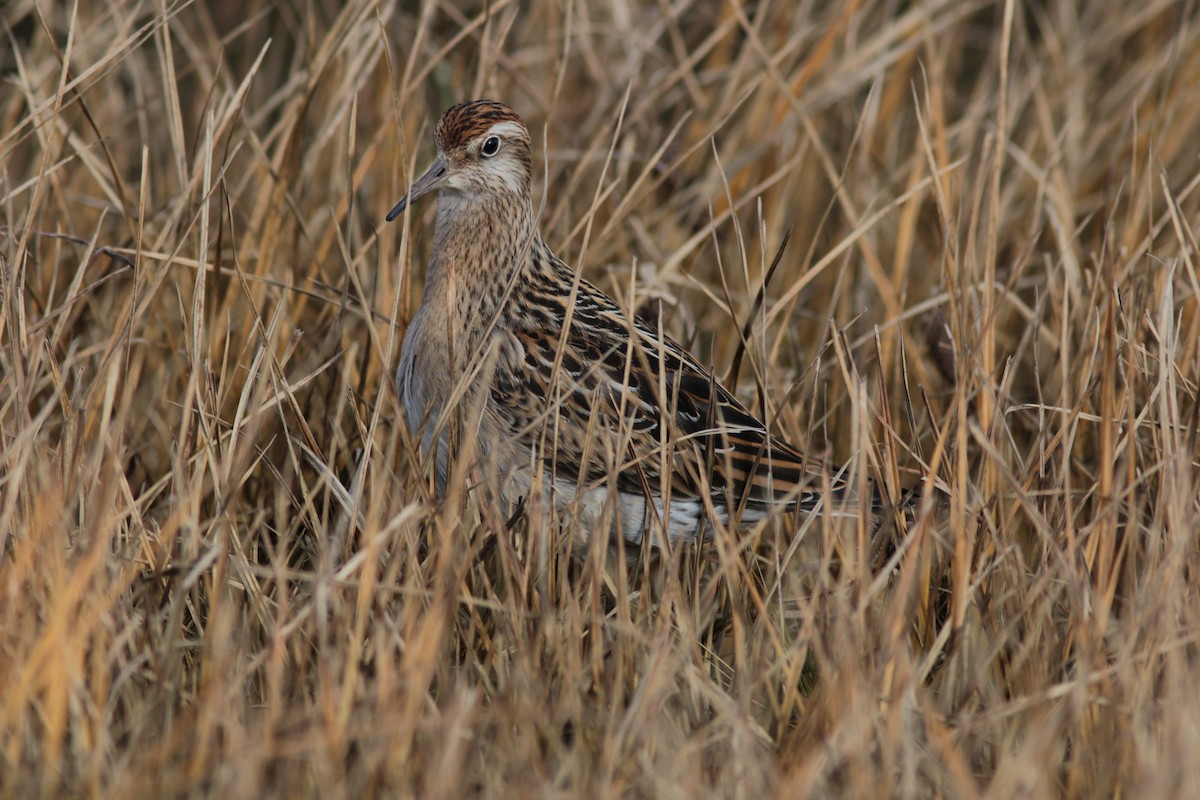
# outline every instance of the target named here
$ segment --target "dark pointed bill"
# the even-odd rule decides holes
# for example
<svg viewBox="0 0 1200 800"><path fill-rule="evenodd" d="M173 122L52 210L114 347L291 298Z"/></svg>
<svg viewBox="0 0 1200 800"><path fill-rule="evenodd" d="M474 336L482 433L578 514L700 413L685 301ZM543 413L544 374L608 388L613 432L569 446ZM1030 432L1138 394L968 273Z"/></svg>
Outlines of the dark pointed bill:
<svg viewBox="0 0 1200 800"><path fill-rule="evenodd" d="M399 216L408 206L413 204L422 197L438 188L447 173L448 168L445 159L439 156L425 173L413 183L408 194L401 198L386 216L386 220L390 222Z"/></svg>
<svg viewBox="0 0 1200 800"><path fill-rule="evenodd" d="M406 194L389 212L386 217L386 222L391 222L403 212L407 205L408 199Z"/></svg>

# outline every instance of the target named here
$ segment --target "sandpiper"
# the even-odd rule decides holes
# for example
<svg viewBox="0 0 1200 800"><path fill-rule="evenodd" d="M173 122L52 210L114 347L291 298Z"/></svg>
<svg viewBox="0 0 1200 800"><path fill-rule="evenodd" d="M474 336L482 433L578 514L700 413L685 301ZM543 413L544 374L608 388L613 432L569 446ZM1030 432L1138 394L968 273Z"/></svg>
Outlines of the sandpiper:
<svg viewBox="0 0 1200 800"><path fill-rule="evenodd" d="M436 448L438 482L446 482L450 423L458 409L459 435L476 444L478 463L490 470L502 497L510 503L540 500L574 526L580 545L597 533L631 542L694 541L710 534L714 520L741 528L774 513L817 510L823 503L854 514L851 488L839 471L777 437L685 349L580 276L552 252L541 235L531 193L532 155L530 132L517 114L501 102L478 100L457 104L444 113L435 129L436 160L386 216L389 222L428 193L440 192L432 252L420 306L405 335L397 379L408 422L427 453Z"/></svg>

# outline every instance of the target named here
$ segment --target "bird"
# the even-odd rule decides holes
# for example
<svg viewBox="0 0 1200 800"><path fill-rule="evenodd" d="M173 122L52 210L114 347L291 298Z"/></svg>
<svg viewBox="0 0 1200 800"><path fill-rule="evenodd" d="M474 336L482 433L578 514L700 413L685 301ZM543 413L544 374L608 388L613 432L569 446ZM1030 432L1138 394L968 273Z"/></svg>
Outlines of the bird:
<svg viewBox="0 0 1200 800"><path fill-rule="evenodd" d="M510 505L541 501L575 530L576 544L584 548L595 535L635 545L666 546L709 539L716 525L743 529L776 513L855 512L849 475L777 436L685 348L581 276L550 249L542 235L532 193L533 148L528 127L509 106L491 99L456 104L443 113L434 130L436 158L385 217L390 223L425 196L439 194L431 252L419 307L405 332L396 379L406 421L424 453L434 453L437 486L444 492L451 452L451 420L457 420L457 440L474 443L479 469L488 469L497 492Z"/></svg>

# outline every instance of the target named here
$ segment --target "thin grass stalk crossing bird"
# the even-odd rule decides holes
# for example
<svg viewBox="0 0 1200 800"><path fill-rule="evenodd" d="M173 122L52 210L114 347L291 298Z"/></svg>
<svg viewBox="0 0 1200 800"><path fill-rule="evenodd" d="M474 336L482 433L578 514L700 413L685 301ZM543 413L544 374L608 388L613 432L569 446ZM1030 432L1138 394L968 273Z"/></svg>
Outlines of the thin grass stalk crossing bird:
<svg viewBox="0 0 1200 800"><path fill-rule="evenodd" d="M518 115L502 103L480 99L451 107L435 127L436 159L386 217L390 222L426 194L440 193L432 251L420 306L404 337L397 379L409 426L427 452L435 448L438 485L445 486L452 419L458 418L459 434L475 444L479 463L489 470L502 497L511 503L528 501L532 492L575 526L576 536L624 537L625 541L693 541L710 534L712 520L741 527L775 513L826 508L853 513L853 489L841 473L775 436L681 346L632 314L557 257L542 238L531 195L532 154L530 133Z"/></svg>

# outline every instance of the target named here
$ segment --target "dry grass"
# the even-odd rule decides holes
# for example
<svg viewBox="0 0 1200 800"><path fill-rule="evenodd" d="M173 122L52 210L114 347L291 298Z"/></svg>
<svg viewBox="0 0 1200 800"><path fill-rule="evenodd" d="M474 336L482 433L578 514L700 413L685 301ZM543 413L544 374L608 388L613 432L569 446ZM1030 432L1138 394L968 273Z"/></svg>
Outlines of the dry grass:
<svg viewBox="0 0 1200 800"><path fill-rule="evenodd" d="M0 277L0 792L5 796L533 796L1200 796L1200 466L1197 455L1200 317L1195 220L1200 219L1200 20L1195 3L941 2L580 3L394 4L9 0L0 11ZM543 216L549 242L610 292L661 301L668 327L727 375L750 319L738 386L787 435L896 487L936 481L952 499L923 506L885 565L873 563L865 527L779 520L737 549L729 536L653 570L568 562L557 527L539 518L514 531L460 489L435 502L399 417L390 375L420 288L432 203L393 226L381 218L430 155L430 123L452 101L483 94L509 101L546 145ZM792 240L758 307L762 277L789 228Z"/></svg>

